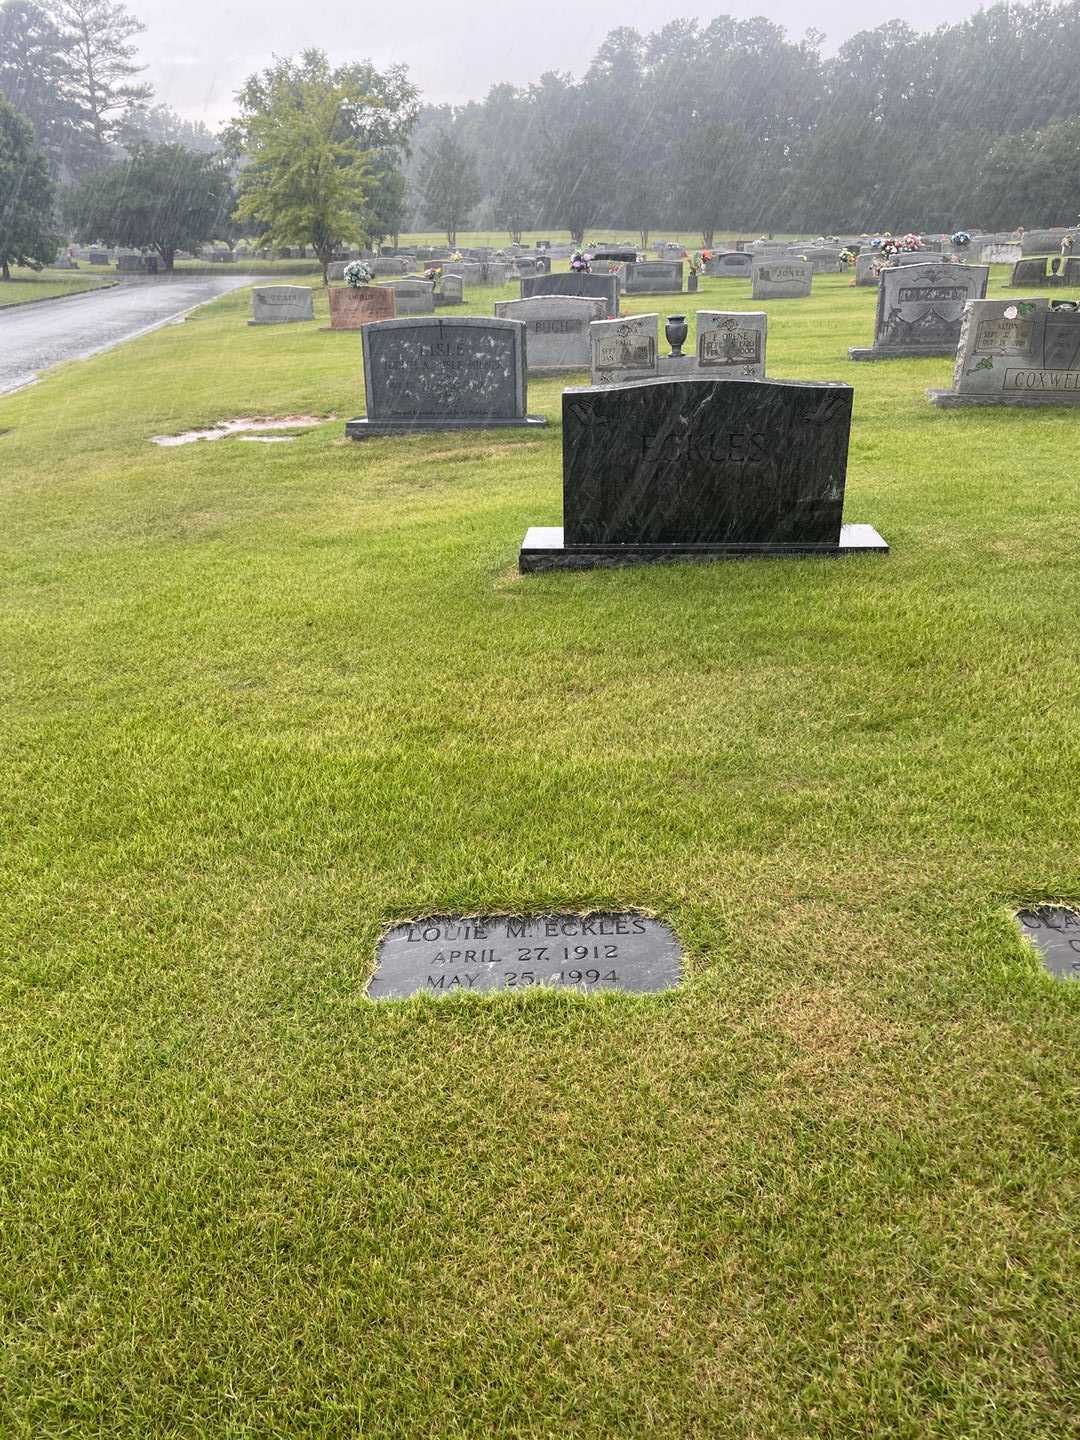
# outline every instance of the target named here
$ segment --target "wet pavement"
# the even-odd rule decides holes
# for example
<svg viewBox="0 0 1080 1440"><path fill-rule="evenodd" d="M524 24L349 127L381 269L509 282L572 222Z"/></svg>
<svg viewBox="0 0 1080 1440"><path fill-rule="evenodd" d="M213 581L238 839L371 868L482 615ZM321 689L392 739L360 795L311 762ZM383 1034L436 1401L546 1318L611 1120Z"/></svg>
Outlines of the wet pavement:
<svg viewBox="0 0 1080 1440"><path fill-rule="evenodd" d="M0 396L32 382L41 372L58 363L86 358L175 319L190 309L247 284L257 283L256 276L180 276L125 279L116 287L44 303L27 304L0 311Z"/></svg>

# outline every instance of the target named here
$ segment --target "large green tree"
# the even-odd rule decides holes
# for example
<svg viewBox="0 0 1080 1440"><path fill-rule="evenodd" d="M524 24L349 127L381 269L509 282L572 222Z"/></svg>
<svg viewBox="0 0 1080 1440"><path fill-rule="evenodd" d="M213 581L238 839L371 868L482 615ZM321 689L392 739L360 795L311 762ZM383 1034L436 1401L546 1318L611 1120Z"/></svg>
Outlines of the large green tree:
<svg viewBox="0 0 1080 1440"><path fill-rule="evenodd" d="M54 259L59 241L53 229L53 187L45 154L35 143L31 123L0 97L0 277L6 281L11 279L10 266L16 264L38 268Z"/></svg>
<svg viewBox="0 0 1080 1440"><path fill-rule="evenodd" d="M310 245L321 262L325 281L328 264L341 246L367 239L369 196L378 195L384 207L394 198L384 172L398 146L403 145L415 113L415 91L398 67L382 76L365 62L332 69L323 51L307 50L297 59L276 60L272 66L249 79L237 94L241 113L228 129L226 140L231 151L242 160L237 218L262 226L272 245Z"/></svg>
<svg viewBox="0 0 1080 1440"><path fill-rule="evenodd" d="M59 0L55 11L69 41L67 91L82 116L89 165L101 165L108 159L109 148L152 96L152 86L134 79L141 72L132 38L147 28L130 14L124 5L110 0Z"/></svg>
<svg viewBox="0 0 1080 1440"><path fill-rule="evenodd" d="M220 160L176 145L139 145L125 162L108 166L85 177L68 195L64 214L79 239L156 250L166 271L172 270L177 249L192 249L221 232L228 212L230 191L228 176Z"/></svg>
<svg viewBox="0 0 1080 1440"><path fill-rule="evenodd" d="M445 234L449 248L456 247L458 230L464 225L470 212L480 198L480 183L474 158L464 143L449 129L443 129L425 149L419 180L423 211L427 223L435 225Z"/></svg>

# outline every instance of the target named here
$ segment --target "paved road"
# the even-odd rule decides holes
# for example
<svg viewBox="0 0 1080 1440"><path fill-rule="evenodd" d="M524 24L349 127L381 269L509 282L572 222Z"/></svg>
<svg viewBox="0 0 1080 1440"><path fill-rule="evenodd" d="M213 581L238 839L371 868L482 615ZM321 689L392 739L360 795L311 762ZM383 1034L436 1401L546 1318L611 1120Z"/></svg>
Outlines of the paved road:
<svg viewBox="0 0 1080 1440"><path fill-rule="evenodd" d="M254 277L237 275L176 277L129 279L116 287L55 301L18 306L0 311L0 394L9 393L33 381L40 372L60 362L85 358L166 323L194 307L253 281Z"/></svg>

